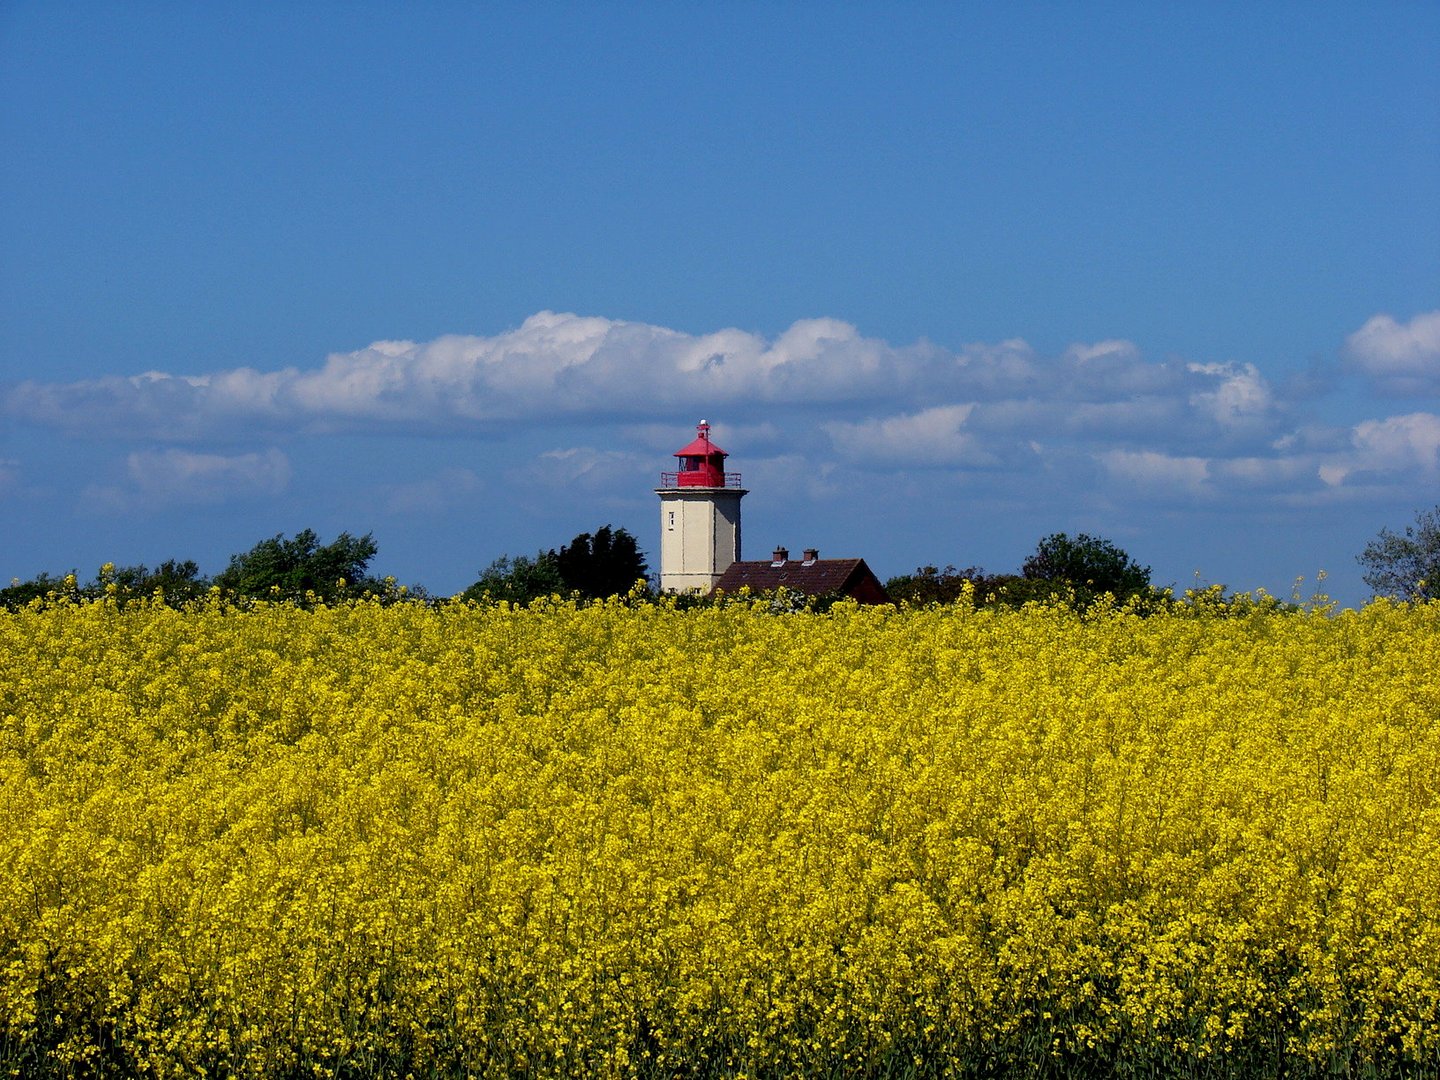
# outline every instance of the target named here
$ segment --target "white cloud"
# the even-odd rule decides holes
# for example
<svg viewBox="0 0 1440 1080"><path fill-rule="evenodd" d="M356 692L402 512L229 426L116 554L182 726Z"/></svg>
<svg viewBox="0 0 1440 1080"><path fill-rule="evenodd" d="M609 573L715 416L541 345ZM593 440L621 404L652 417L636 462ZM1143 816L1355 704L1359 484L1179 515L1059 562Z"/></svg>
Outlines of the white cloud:
<svg viewBox="0 0 1440 1080"><path fill-rule="evenodd" d="M1265 457L1251 456L1216 460L1210 462L1210 475L1215 484L1234 490L1261 490L1295 485L1299 481L1301 485L1315 474L1314 466L1308 458Z"/></svg>
<svg viewBox="0 0 1440 1080"><path fill-rule="evenodd" d="M65 384L31 381L11 388L0 400L12 419L88 436L189 441L192 449L256 434L499 433L527 425L527 465L505 464L485 476L460 468L377 491L383 507L395 514L438 514L463 504L482 488L526 485L603 494L649 483L703 414L746 473L799 460L807 481L844 489L844 475L858 468L902 478L905 468L968 470L969 481L1021 487L1042 477L1064 491L1109 478L1112 498L1122 487L1206 498L1285 491L1300 498L1436 476L1436 417L1422 412L1357 424L1307 422L1282 382L1274 387L1253 363L1149 362L1133 342L1117 338L1077 344L1046 358L1018 338L946 349L925 343L896 347L833 318L801 319L773 339L731 327L698 336L643 323L545 311L494 337L451 335L424 342L386 340L328 358L316 368L263 371L247 367L187 375L152 372ZM289 482L289 463L280 452L229 454L149 450L131 454L125 481L86 493L96 506L198 502L276 493ZM1345 346L1353 362L1376 377L1425 378L1435 363L1440 312L1400 325L1383 315L1371 320ZM574 443L535 457L562 426ZM0 492L15 488L14 466L0 465Z"/></svg>
<svg viewBox="0 0 1440 1080"><path fill-rule="evenodd" d="M578 488L600 490L618 486L633 487L638 479L653 473L651 487L658 484L660 470L656 458L627 451L583 446L552 449L544 452L522 472L526 482L549 488Z"/></svg>
<svg viewBox="0 0 1440 1080"><path fill-rule="evenodd" d="M931 395L953 385L963 389L969 398L986 400L1025 395L1043 387L1042 378L1043 367L1030 346L1023 339L1011 338L997 344L974 343L965 346L938 371L926 374L936 380L921 387ZM958 380L948 377L950 370L957 374Z"/></svg>
<svg viewBox="0 0 1440 1080"><path fill-rule="evenodd" d="M417 515L434 516L469 502L478 497L485 487L484 481L474 470L451 466L434 475L403 484L382 485L378 491L387 513L403 516Z"/></svg>
<svg viewBox="0 0 1440 1080"><path fill-rule="evenodd" d="M1046 375L1052 393L1063 388L1063 399L1072 402L1094 402L1145 397L1175 397L1187 380L1183 367L1174 363L1152 363L1145 360L1138 346L1128 340L1107 340L1091 344L1072 344Z"/></svg>
<svg viewBox="0 0 1440 1080"><path fill-rule="evenodd" d="M1388 314L1377 314L1347 338L1343 351L1349 361L1372 379L1383 392L1401 396L1427 396L1440 393L1440 310L1416 315L1407 324L1401 324Z"/></svg>
<svg viewBox="0 0 1440 1080"><path fill-rule="evenodd" d="M997 459L966 426L976 406L972 403L934 407L915 413L853 423L833 422L823 425L838 452L855 461L892 465L897 463L936 466L982 466L994 464Z"/></svg>
<svg viewBox="0 0 1440 1080"><path fill-rule="evenodd" d="M179 377L156 372L65 384L30 381L14 387L4 398L4 410L17 420L88 436L196 441L252 436L256 429L280 432L474 431L518 421L644 418L661 411L689 414L726 412L739 429L775 426L771 417L788 409L826 407L841 415L891 414L863 432L897 448L917 425L932 435L919 441L927 460L976 460L975 431L1020 430L1034 422L1077 435L1203 439L1219 432L1274 435L1274 394L1253 365L1147 364L1133 342L1117 339L1073 345L1060 357L1041 359L1023 339L968 344L953 352L923 343L901 347L863 336L851 324L828 318L800 320L772 340L733 327L697 337L657 326L546 311L495 337L449 335L427 342L379 341L355 352L331 354L319 368L266 371L243 368ZM976 403L986 408L965 436L935 431Z"/></svg>
<svg viewBox="0 0 1440 1080"><path fill-rule="evenodd" d="M276 495L287 489L291 474L290 464L285 455L277 449L231 456L192 452L172 448L158 451L142 451L129 454L126 460L126 479L123 484L91 487L82 494L82 508L110 512L177 504L211 504Z"/></svg>
<svg viewBox="0 0 1440 1080"><path fill-rule="evenodd" d="M800 496L813 501L827 501L854 492L856 479L852 470L835 460L809 454L787 453L773 456L743 459L742 483L745 487L760 492L784 492L791 497Z"/></svg>
<svg viewBox="0 0 1440 1080"><path fill-rule="evenodd" d="M1138 360L1140 355L1138 347L1131 341L1120 339L1111 339L1087 345L1078 343L1071 345L1066 351L1066 358L1076 364L1089 364L1101 359L1131 362Z"/></svg>
<svg viewBox="0 0 1440 1080"><path fill-rule="evenodd" d="M1210 478L1210 464L1204 457L1174 456L1155 451L1112 450L1099 453L1099 459L1113 478L1149 491L1166 491L1199 494L1205 489Z"/></svg>
<svg viewBox="0 0 1440 1080"><path fill-rule="evenodd" d="M1063 403L1050 406L1053 426L1070 434L1105 441L1124 439L1139 439L1164 433L1172 437L1184 426L1184 408L1175 399L1160 397L1140 397L1126 400L1098 402Z"/></svg>
<svg viewBox="0 0 1440 1080"><path fill-rule="evenodd" d="M1349 483L1361 477L1413 477L1416 481L1433 482L1440 474L1440 416L1428 413L1414 413L1359 423L1353 428L1350 451L1329 456L1318 468L1321 479L1332 488Z"/></svg>
<svg viewBox="0 0 1440 1080"><path fill-rule="evenodd" d="M1187 371L1214 381L1213 388L1191 393L1190 400L1192 405L1226 429L1253 424L1265 417L1272 407L1273 396L1268 384L1253 364L1188 364Z"/></svg>
<svg viewBox="0 0 1440 1080"><path fill-rule="evenodd" d="M1006 395L1034 381L1037 368L1030 348L1021 341L969 346L954 354L922 343L900 348L862 335L850 324L829 318L798 321L772 341L734 328L696 337L653 325L541 311L515 329L493 337L448 335L429 342L382 341L353 352L332 354L319 369L264 372L246 368L194 375L154 373L67 383L23 382L4 395L4 411L21 422L50 426L77 434L186 440L252 431L256 426L288 431L374 431L377 425L425 430L465 429L512 421L592 415L643 417L657 409L748 407L915 401L932 394L954 400L963 389L985 397Z"/></svg>

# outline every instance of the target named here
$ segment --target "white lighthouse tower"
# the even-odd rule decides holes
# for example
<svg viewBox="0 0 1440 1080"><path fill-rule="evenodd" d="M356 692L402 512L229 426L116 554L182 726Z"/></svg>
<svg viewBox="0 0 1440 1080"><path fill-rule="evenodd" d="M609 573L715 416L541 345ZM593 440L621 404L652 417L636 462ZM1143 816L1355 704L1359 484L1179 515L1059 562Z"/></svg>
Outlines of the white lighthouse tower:
<svg viewBox="0 0 1440 1080"><path fill-rule="evenodd" d="M710 440L708 422L700 420L696 440L674 453L679 461L678 471L662 473L661 485L657 490L661 511L660 590L680 592L710 591L731 564L741 559L741 532L740 503L747 491L741 487L741 474L724 472L726 453Z"/></svg>

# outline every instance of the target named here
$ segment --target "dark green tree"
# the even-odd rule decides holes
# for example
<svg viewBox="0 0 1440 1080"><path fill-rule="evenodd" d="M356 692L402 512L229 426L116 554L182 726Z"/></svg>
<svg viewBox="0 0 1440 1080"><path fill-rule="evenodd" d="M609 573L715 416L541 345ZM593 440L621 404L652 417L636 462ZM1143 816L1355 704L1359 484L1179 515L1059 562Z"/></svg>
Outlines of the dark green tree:
<svg viewBox="0 0 1440 1080"><path fill-rule="evenodd" d="M965 585L969 583L968 601L976 607L1018 608L1031 601L1045 602L1073 590L1068 583L1020 576L1016 574L986 574L979 566L957 571L950 565L941 570L934 566L923 566L913 573L892 578L885 584L886 592L898 603L922 606L932 603L955 603L967 598Z"/></svg>
<svg viewBox="0 0 1440 1080"><path fill-rule="evenodd" d="M159 590L168 605L177 606L205 595L211 583L200 574L198 565L192 560L181 561L172 559L162 563L153 570L142 564L118 568L111 573L98 575L93 590L98 594L103 594L105 585L112 583L117 586L117 594L121 601L151 597Z"/></svg>
<svg viewBox="0 0 1440 1080"><path fill-rule="evenodd" d="M344 531L329 545L321 545L314 530L305 529L287 540L283 533L259 542L247 552L232 556L229 565L213 580L226 594L263 599L278 595L281 599L304 600L308 591L325 603L367 591L380 592L384 585L366 577L367 566L379 549L370 533L357 538Z"/></svg>
<svg viewBox="0 0 1440 1080"><path fill-rule="evenodd" d="M28 580L13 579L9 586L0 590L0 605L11 610L22 608L34 600L47 598L53 595L63 595L78 600L83 595L77 586L69 585L68 581L74 579L73 571L68 580L64 575L54 578L45 571L33 578Z"/></svg>
<svg viewBox="0 0 1440 1080"><path fill-rule="evenodd" d="M480 578L463 593L466 599L481 600L486 597L523 605L544 597L556 594L565 594L569 591L561 577L555 552L540 551L534 557L502 555L480 572Z"/></svg>
<svg viewBox="0 0 1440 1080"><path fill-rule="evenodd" d="M1067 584L1059 581L1053 582L1038 578L1029 578L1015 574L979 575L974 581L973 601L977 607L1019 608L1030 602L1048 602L1060 595L1067 594L1071 587Z"/></svg>
<svg viewBox="0 0 1440 1080"><path fill-rule="evenodd" d="M983 572L978 566L957 571L952 564L940 569L933 565L918 567L913 573L893 577L885 583L885 592L897 603L906 603L923 606L932 603L953 603L963 595L965 581L985 578Z"/></svg>
<svg viewBox="0 0 1440 1080"><path fill-rule="evenodd" d="M587 598L601 598L625 594L648 575L648 566L634 536L624 529L613 530L608 523L593 534L583 533L553 554L559 574L567 590L572 590Z"/></svg>
<svg viewBox="0 0 1440 1080"><path fill-rule="evenodd" d="M1440 504L1433 509L1418 513L1414 524L1406 527L1402 535L1383 528L1377 537L1368 544L1357 560L1366 570L1362 578L1376 595L1402 599L1440 599Z"/></svg>
<svg viewBox="0 0 1440 1080"><path fill-rule="evenodd" d="M1136 564L1127 553L1107 540L1082 533L1072 537L1064 533L1056 533L1041 539L1035 552L1022 564L1022 577L1073 589L1077 600L1083 603L1107 593L1122 601L1150 590L1150 567Z"/></svg>

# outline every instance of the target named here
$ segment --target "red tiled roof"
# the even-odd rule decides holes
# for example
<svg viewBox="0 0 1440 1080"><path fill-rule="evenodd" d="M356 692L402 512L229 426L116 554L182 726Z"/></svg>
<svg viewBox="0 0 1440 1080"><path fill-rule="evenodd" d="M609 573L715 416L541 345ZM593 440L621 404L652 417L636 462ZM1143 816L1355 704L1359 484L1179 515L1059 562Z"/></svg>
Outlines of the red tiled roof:
<svg viewBox="0 0 1440 1080"><path fill-rule="evenodd" d="M838 594L849 596L863 603L889 603L889 598L880 582L861 558L844 559L816 559L807 564L804 560L788 559L778 565L769 560L731 563L714 588L732 594L747 586L754 591L767 591L783 587L813 596Z"/></svg>

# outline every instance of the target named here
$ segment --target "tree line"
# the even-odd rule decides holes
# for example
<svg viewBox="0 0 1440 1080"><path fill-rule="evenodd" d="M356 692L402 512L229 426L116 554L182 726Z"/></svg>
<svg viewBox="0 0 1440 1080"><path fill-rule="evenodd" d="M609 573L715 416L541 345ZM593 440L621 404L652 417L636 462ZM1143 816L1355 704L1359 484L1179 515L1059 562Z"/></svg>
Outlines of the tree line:
<svg viewBox="0 0 1440 1080"><path fill-rule="evenodd" d="M978 606L1019 607L1030 601L1065 602L1082 609L1104 598L1141 609L1169 602L1167 593L1152 585L1150 568L1139 564L1108 540L1083 533L1073 537L1059 532L1043 538L1016 574L988 574L979 567L965 568L925 566L886 581L886 590L894 602L914 604L951 603L964 599ZM1399 533L1384 527L1356 558L1364 570L1363 579L1375 596L1405 601L1440 600L1440 506L1418 513L1415 522ZM1226 596L1223 587L1217 586L1189 598L1191 602L1247 609L1257 602L1252 595ZM1292 606L1268 597L1266 606Z"/></svg>
<svg viewBox="0 0 1440 1080"><path fill-rule="evenodd" d="M309 528L288 538L282 533L261 540L247 551L232 556L226 568L212 578L204 577L195 561L170 559L155 566L103 566L93 579L81 583L76 574L55 576L45 573L0 589L0 607L14 609L57 594L77 599L112 597L121 603L158 596L176 607L217 592L230 600L273 600L328 604L367 596L383 602L432 599L422 586L399 586L393 578L375 578L368 569L379 548L371 533L356 537L345 531L327 545ZM1167 593L1151 584L1151 571L1107 539L1084 534L1054 533L1042 539L1017 573L988 574L982 568L927 565L884 582L892 602L914 605L966 602L979 606L1019 607L1031 601L1064 602L1083 609L1103 600L1142 609L1167 602ZM553 595L598 599L654 590L647 561L632 533L608 524L556 548L538 550L534 556L503 555L491 562L462 594L463 598L524 604ZM1401 533L1384 528L1356 559L1365 570L1364 579L1376 595L1403 600L1440 600L1440 506L1420 513ZM1206 594L1211 602L1238 603L1217 586ZM686 604L704 604L708 599L691 597ZM833 598L816 598L813 606L823 606Z"/></svg>
<svg viewBox="0 0 1440 1080"><path fill-rule="evenodd" d="M914 573L890 578L885 589L894 602L920 605L966 601L978 606L1019 607L1031 601L1062 601L1084 609L1105 596L1121 604L1158 599L1159 593L1151 583L1151 567L1143 566L1109 540L1083 533L1073 536L1059 532L1043 538L1016 574L988 574L977 566L957 571L952 564L941 569L931 564L916 569Z"/></svg>
<svg viewBox="0 0 1440 1080"><path fill-rule="evenodd" d="M379 548L371 533L356 537L345 531L326 545L313 530L305 529L291 537L280 534L261 540L245 552L233 555L224 571L208 579L193 560L167 560L155 567L103 565L93 579L82 582L74 572L68 575L41 574L27 581L15 580L0 592L0 606L13 609L50 596L67 596L75 600L111 597L120 603L159 596L168 604L180 606L217 592L229 600L280 600L306 604L327 604L368 597L384 602L431 599L424 587L398 585L394 578L376 578L368 569ZM606 525L592 533L582 533L561 548L538 552L534 558L502 556L487 567L463 595L471 599L488 598L522 603L553 594L595 599L625 593L647 577L648 567L635 539L628 531Z"/></svg>
<svg viewBox="0 0 1440 1080"><path fill-rule="evenodd" d="M213 589L230 598L313 600L328 602L369 593L379 596L398 592L393 582L377 580L366 572L379 547L370 533L357 538L344 531L330 544L322 544L314 530L305 529L289 539L283 534L261 540L246 552L232 556L226 569L212 578L204 577L195 561L170 559L153 568L143 564L121 567L106 563L91 580L82 583L75 573L62 577L43 573L28 581L14 581L0 592L0 602L11 609L50 595L67 595L77 599L110 596L122 602L161 595L166 602L177 606L210 594Z"/></svg>

